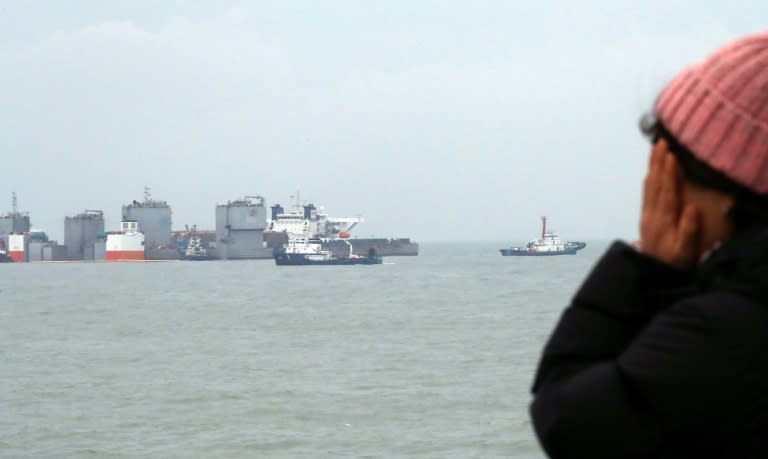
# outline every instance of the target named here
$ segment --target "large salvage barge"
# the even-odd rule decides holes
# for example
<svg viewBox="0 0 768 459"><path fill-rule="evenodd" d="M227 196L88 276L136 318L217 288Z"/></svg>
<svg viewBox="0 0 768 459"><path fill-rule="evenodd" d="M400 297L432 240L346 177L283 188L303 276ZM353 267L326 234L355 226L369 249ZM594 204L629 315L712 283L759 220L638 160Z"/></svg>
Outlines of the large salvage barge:
<svg viewBox="0 0 768 459"><path fill-rule="evenodd" d="M0 261L37 262L92 260L97 261L146 261L192 259L197 260L213 260L273 259L275 250L283 249L295 235L307 233L334 257L349 258L351 254L369 257L418 255L418 244L407 238L350 238L350 230L364 219L357 217L333 218L311 205L299 205L299 199L293 212L287 212L279 205L271 206L271 220L264 198L260 196L247 196L215 206L216 230L198 230L196 225L177 231L172 231L172 207L165 201L152 199L150 187L145 187L143 201L134 200L122 206L119 230L105 230L104 213L100 210L87 210L65 219L64 245L49 239L44 230L31 227L29 214L17 211L16 196L13 192L13 211L0 215Z"/></svg>
<svg viewBox="0 0 768 459"><path fill-rule="evenodd" d="M264 233L264 241L267 247L273 249L280 249L288 244L289 240L306 232L310 234L312 239L319 240L323 250L328 250L336 257L348 257L350 252L380 257L387 256L418 256L419 245L408 238L357 238L351 236L351 230L359 223L364 222L363 217L332 217L317 208L312 204L301 205L297 203L292 211L286 212L284 208L278 204L271 206L271 219L267 229Z"/></svg>

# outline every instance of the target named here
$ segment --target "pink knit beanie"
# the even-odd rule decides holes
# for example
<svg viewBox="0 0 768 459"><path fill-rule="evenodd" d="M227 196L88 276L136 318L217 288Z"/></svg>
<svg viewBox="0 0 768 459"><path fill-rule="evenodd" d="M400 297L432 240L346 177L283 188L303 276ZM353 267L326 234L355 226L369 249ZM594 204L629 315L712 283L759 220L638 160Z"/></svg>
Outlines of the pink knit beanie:
<svg viewBox="0 0 768 459"><path fill-rule="evenodd" d="M701 62L690 66L681 72L665 89L656 102L656 115L671 134L700 160L739 184L759 194L768 195L768 33L761 33L739 39L726 45Z"/></svg>

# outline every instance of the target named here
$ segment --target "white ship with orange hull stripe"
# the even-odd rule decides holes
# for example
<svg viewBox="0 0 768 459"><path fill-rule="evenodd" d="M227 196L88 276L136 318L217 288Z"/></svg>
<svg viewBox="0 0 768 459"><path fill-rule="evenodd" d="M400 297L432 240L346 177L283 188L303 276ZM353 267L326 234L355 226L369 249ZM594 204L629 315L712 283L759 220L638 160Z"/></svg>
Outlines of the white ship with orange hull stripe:
<svg viewBox="0 0 768 459"><path fill-rule="evenodd" d="M8 255L12 258L14 262L26 262L29 242L29 234L12 234L8 236Z"/></svg>
<svg viewBox="0 0 768 459"><path fill-rule="evenodd" d="M107 261L141 261L145 260L144 240L144 234L138 231L138 222L131 220L121 221L121 233L108 234L106 242L106 252L105 257Z"/></svg>

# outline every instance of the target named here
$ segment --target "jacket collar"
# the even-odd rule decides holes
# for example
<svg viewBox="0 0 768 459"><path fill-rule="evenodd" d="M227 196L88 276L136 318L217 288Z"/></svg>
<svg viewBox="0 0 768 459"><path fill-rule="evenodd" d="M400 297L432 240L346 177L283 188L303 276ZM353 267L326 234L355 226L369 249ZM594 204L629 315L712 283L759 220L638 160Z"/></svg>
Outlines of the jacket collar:
<svg viewBox="0 0 768 459"><path fill-rule="evenodd" d="M738 230L726 241L720 246L713 250L709 256L698 266L696 274L697 283L702 290L721 290L734 291L752 297L756 296L768 301L768 225L763 224L749 227Z"/></svg>

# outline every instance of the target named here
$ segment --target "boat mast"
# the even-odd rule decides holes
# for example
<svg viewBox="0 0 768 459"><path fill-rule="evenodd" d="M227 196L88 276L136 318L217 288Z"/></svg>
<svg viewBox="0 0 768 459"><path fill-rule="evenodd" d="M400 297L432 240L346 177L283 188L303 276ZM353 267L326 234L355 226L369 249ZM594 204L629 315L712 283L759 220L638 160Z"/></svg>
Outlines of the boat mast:
<svg viewBox="0 0 768 459"><path fill-rule="evenodd" d="M545 237L546 231L546 226L547 218L546 216L542 216L542 235L541 237L542 241Z"/></svg>

